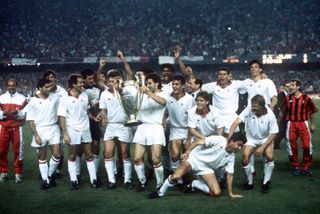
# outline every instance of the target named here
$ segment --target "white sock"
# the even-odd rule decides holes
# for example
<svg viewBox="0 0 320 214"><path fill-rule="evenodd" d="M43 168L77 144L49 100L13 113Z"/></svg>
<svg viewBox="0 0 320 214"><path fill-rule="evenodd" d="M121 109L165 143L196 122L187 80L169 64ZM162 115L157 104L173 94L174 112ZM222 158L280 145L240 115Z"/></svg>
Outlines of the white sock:
<svg viewBox="0 0 320 214"><path fill-rule="evenodd" d="M254 167L255 163L255 161L254 163L255 159L254 155L253 153L250 157L249 161L250 163L251 169L251 173L254 173L255 171L255 165Z"/></svg>
<svg viewBox="0 0 320 214"><path fill-rule="evenodd" d="M162 163L161 163L156 166L154 166L154 170L157 182L157 186L156 186L157 188L161 186L162 186L164 177L164 175L163 171L164 171Z"/></svg>
<svg viewBox="0 0 320 214"><path fill-rule="evenodd" d="M72 161L68 160L68 170L71 182L72 181L76 181L78 182L77 178L76 169L76 161Z"/></svg>
<svg viewBox="0 0 320 214"><path fill-rule="evenodd" d="M263 184L265 184L269 181L270 181L274 167L274 161L269 161L271 162L265 162L264 165L264 177Z"/></svg>
<svg viewBox="0 0 320 214"><path fill-rule="evenodd" d="M193 180L191 186L200 190L208 194L209 194L209 188L205 182L201 180Z"/></svg>
<svg viewBox="0 0 320 214"><path fill-rule="evenodd" d="M114 162L113 166L113 170L115 175L117 174L117 165L116 160L117 159L113 158L113 162Z"/></svg>
<svg viewBox="0 0 320 214"><path fill-rule="evenodd" d="M80 156L76 156L76 175L80 175L81 169L81 157Z"/></svg>
<svg viewBox="0 0 320 214"><path fill-rule="evenodd" d="M135 166L134 167L138 178L141 183L144 184L146 183L145 171L144 166L144 162L139 163L141 164L135 164Z"/></svg>
<svg viewBox="0 0 320 214"><path fill-rule="evenodd" d="M244 173L246 178L249 185L252 185L253 183L253 175L252 177L250 162L247 166L243 166Z"/></svg>
<svg viewBox="0 0 320 214"><path fill-rule="evenodd" d="M38 160L40 173L43 181L44 180L45 180L49 182L48 175L48 167L47 160L39 160L41 159Z"/></svg>
<svg viewBox="0 0 320 214"><path fill-rule="evenodd" d="M110 158L112 159L105 159L105 168L107 173L108 179L109 182L114 183L116 182L115 178L114 167L115 161L114 163L114 158Z"/></svg>
<svg viewBox="0 0 320 214"><path fill-rule="evenodd" d="M93 154L95 169L97 173L98 171L100 159L99 155Z"/></svg>
<svg viewBox="0 0 320 214"><path fill-rule="evenodd" d="M173 171L175 172L176 170L180 165L180 160L179 160L175 162L171 161L171 166ZM179 184L183 184L183 180L182 179L178 179L177 183Z"/></svg>
<svg viewBox="0 0 320 214"><path fill-rule="evenodd" d="M51 175L54 174L56 170L58 165L59 165L60 159L56 159L54 156L52 156L49 162L49 176L53 176Z"/></svg>
<svg viewBox="0 0 320 214"><path fill-rule="evenodd" d="M131 182L132 174L132 164L130 159L126 159L128 160L123 160L124 174L124 183L129 182Z"/></svg>
<svg viewBox="0 0 320 214"><path fill-rule="evenodd" d="M179 160L175 162L171 161L171 166L173 171L175 171L180 165L180 161Z"/></svg>
<svg viewBox="0 0 320 214"><path fill-rule="evenodd" d="M90 181L92 184L94 180L97 180L96 170L95 169L94 160L90 160L88 161L87 159L86 164L87 162L87 167L90 179Z"/></svg>
<svg viewBox="0 0 320 214"><path fill-rule="evenodd" d="M169 188L173 187L175 185L172 181L171 183L170 177L172 176L169 176L164 182L159 191L158 192L159 196L161 197L165 195Z"/></svg>

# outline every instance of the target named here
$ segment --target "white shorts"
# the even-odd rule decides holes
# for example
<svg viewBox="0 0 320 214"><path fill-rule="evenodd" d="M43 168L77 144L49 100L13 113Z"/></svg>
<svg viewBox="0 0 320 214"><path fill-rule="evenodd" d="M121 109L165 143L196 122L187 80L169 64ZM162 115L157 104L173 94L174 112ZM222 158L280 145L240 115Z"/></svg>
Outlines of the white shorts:
<svg viewBox="0 0 320 214"><path fill-rule="evenodd" d="M36 127L37 132L42 141L42 143L43 144L39 145L35 142L35 139L33 135L31 146L37 148L42 147L48 145L60 144L60 130L58 125L57 124L53 124L55 125L40 127Z"/></svg>
<svg viewBox="0 0 320 214"><path fill-rule="evenodd" d="M132 142L133 136L133 130L131 127L127 127L122 124L118 123L108 123L106 129L103 140L106 141L106 140L110 140L116 137L119 141L123 142L128 143Z"/></svg>
<svg viewBox="0 0 320 214"><path fill-rule="evenodd" d="M159 144L165 146L166 144L164 130L162 125L158 124L142 124L138 126L133 139L133 142L138 144L150 146L149 145Z"/></svg>
<svg viewBox="0 0 320 214"><path fill-rule="evenodd" d="M190 163L192 170L193 171L195 175L203 175L210 174L214 173L214 171L206 162L200 161L191 154L193 153L191 153L186 161Z"/></svg>
<svg viewBox="0 0 320 214"><path fill-rule="evenodd" d="M176 140L185 140L187 138L188 134L188 128L176 128L172 127L170 128L169 141Z"/></svg>
<svg viewBox="0 0 320 214"><path fill-rule="evenodd" d="M78 145L82 143L91 143L92 141L90 130L88 127L88 129L83 131L79 131L75 130L70 127L67 127L67 132L71 140L71 145Z"/></svg>
<svg viewBox="0 0 320 214"><path fill-rule="evenodd" d="M231 126L236 119L237 119L238 115L235 113L231 113L233 114L225 114L227 115L222 114L221 117L223 119L224 127L224 131L225 133L229 133L230 129ZM238 126L237 129L234 131L238 131L239 130Z"/></svg>
<svg viewBox="0 0 320 214"><path fill-rule="evenodd" d="M259 147L261 145L266 142L268 138L266 138L258 140L251 138L247 136L245 137L247 137L247 141L245 145L249 145L255 148Z"/></svg>

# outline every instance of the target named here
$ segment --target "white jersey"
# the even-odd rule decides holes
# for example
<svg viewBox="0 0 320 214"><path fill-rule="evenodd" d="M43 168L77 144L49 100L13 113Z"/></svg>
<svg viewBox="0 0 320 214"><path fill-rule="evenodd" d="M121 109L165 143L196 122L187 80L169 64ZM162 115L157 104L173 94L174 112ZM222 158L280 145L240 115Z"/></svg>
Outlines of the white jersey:
<svg viewBox="0 0 320 214"><path fill-rule="evenodd" d="M202 134L202 135L207 136L217 134L217 130L225 126L222 119L220 115L215 112L212 106L209 106L210 111L208 113L205 117L203 117L196 113L197 106L192 107L188 112L188 127L190 128L194 128Z"/></svg>
<svg viewBox="0 0 320 214"><path fill-rule="evenodd" d="M227 139L222 136L210 136L205 138L205 145L201 146L201 145L192 150L187 160L190 163L195 174L205 174L209 169L216 170L225 167L225 172L232 174L234 173L235 153L230 153L226 151Z"/></svg>
<svg viewBox="0 0 320 214"><path fill-rule="evenodd" d="M171 96L169 95L173 92L172 83L172 82L167 83L169 84L163 84L162 82L162 91L166 92L167 96Z"/></svg>
<svg viewBox="0 0 320 214"><path fill-rule="evenodd" d="M98 113L99 109L98 110L99 104L100 92L101 92L99 88L95 87L90 87L92 88L86 88L84 92L88 95L88 99L90 107L91 107L91 111L96 114Z"/></svg>
<svg viewBox="0 0 320 214"><path fill-rule="evenodd" d="M270 108L266 106L267 110L267 114L263 115L262 116L258 118L252 111L250 106L247 106L241 113L238 117L241 121L245 123L245 129L247 138L258 140L262 140L266 138L271 134L279 133L278 132L278 127L276 118L274 114Z"/></svg>
<svg viewBox="0 0 320 214"><path fill-rule="evenodd" d="M60 98L66 96L68 96L68 94L66 90L62 87L58 85L56 85L57 88L55 92Z"/></svg>
<svg viewBox="0 0 320 214"><path fill-rule="evenodd" d="M37 97L33 97L28 104L28 107L26 120L29 121L34 121L36 127L41 127L50 126L56 124L57 124L57 112L59 104L59 96L55 93L50 93L48 97L48 98L45 99Z"/></svg>
<svg viewBox="0 0 320 214"><path fill-rule="evenodd" d="M86 93L82 92L79 96L78 98L77 98L73 96L62 97L59 104L58 111L58 116L61 116L66 118L66 126L78 131L83 131L89 129L89 118L87 113L88 107L89 109L88 102L88 97Z"/></svg>
<svg viewBox="0 0 320 214"><path fill-rule="evenodd" d="M167 102L167 107L169 116L169 120L170 128L188 128L188 110L194 106L193 97L189 94L185 93L185 95L178 100L176 100L173 96L169 96Z"/></svg>
<svg viewBox="0 0 320 214"><path fill-rule="evenodd" d="M239 90L241 90L243 86L243 81L239 81L235 80L231 84L224 88L223 88L216 83L218 82L207 83L202 86L202 90L206 91L210 94L212 95L212 104L216 111L218 111L220 115L221 114L225 115L232 114L236 112L238 108L239 94Z"/></svg>
<svg viewBox="0 0 320 214"><path fill-rule="evenodd" d="M249 79L244 80L242 93L244 92L248 92L248 104L250 104L253 97L258 94L263 96L265 100L266 104L268 104L268 106L271 102L271 98L274 96L277 96L277 92L276 87L273 81L269 79L263 79L256 82L255 82L251 79L247 78Z"/></svg>
<svg viewBox="0 0 320 214"><path fill-rule="evenodd" d="M127 122L128 121L128 117L120 103L116 96L116 95L113 94L106 90L102 92L99 102L99 108L102 109L107 109L107 115L108 123L119 123L123 124Z"/></svg>
<svg viewBox="0 0 320 214"><path fill-rule="evenodd" d="M166 107L161 105L145 94L143 94L143 98L141 106L139 113L138 111L137 119L144 123L149 124L162 124L162 121ZM168 99L167 92L163 91L161 91L155 94L167 100Z"/></svg>

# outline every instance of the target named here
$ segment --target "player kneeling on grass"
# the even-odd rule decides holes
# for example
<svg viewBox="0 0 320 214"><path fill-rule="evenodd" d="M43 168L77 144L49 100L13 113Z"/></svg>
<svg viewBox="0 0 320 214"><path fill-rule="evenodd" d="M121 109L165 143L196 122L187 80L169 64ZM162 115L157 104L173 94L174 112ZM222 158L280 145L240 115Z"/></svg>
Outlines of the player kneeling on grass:
<svg viewBox="0 0 320 214"><path fill-rule="evenodd" d="M31 99L30 103L28 105L27 116L26 120L29 122L33 135L32 143L31 146L38 149L38 157L39 167L42 179L41 189L43 190L56 185L54 174L57 167L60 161L60 131L57 122L58 118L57 115L57 111L59 103L59 99L58 95L54 93L50 93L52 86L51 81L47 79L40 79L37 84L37 88L39 92L37 96ZM51 145L52 155L48 167L47 160L47 145Z"/></svg>
<svg viewBox="0 0 320 214"><path fill-rule="evenodd" d="M61 129L63 133L64 142L68 145L69 152L68 157L68 169L71 181L71 190L78 190L78 180L76 174L76 149L82 146L86 157L87 162L87 166L90 178L91 186L93 188L98 188L99 186L97 182L96 170L95 168L93 155L91 149L91 144L92 140L90 132L89 119L87 111L89 107L87 94L83 92L83 82L82 75L74 74L69 77L68 83L69 89L68 96L61 98L58 109L59 123Z"/></svg>
<svg viewBox="0 0 320 214"><path fill-rule="evenodd" d="M149 199L161 197L165 195L169 188L175 186L178 180L182 178L188 172L192 171L202 179L202 181L195 183L194 187L213 196L220 196L221 191L218 180L215 174L215 170L218 170L224 167L227 174L227 183L229 195L231 198L242 197L241 195L237 195L233 193L232 189L235 157L235 153L239 151L246 142L246 138L244 134L236 131L230 138L227 143L227 139L221 136L210 136L203 139L194 141L189 148L181 157L184 160L174 173L167 178L158 192L153 192L148 195Z"/></svg>

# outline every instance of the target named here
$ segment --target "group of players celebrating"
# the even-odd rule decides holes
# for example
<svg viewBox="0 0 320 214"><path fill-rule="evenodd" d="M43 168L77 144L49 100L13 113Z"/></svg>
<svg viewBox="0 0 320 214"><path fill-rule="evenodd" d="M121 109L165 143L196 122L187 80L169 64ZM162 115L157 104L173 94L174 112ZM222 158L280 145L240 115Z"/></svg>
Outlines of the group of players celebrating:
<svg viewBox="0 0 320 214"><path fill-rule="evenodd" d="M275 85L263 72L263 66L259 60L250 61L250 78L243 80L233 80L229 68L219 68L217 81L205 84L195 75L190 67L186 67L180 57L180 52L177 47L174 54L179 64L181 74L173 76L173 67L169 64L162 64L159 75L148 68L137 69L134 75L121 50L116 54L124 64L125 75L120 69L114 69L104 72L107 61L101 57L98 72L86 68L79 74L70 74L67 91L58 85L56 73L49 69L38 82L35 95L26 106L20 95L14 106L16 112L10 115L8 109L13 108L8 96L19 94L15 91L9 91L10 84L17 86L17 81L12 78L7 81L8 92L0 97L1 106L0 115L0 123L10 129L10 120L16 121L16 127L21 127L23 119L29 123L33 135L32 146L37 148L39 168L41 176L41 189L46 189L56 185L56 177L59 173L59 166L63 161L63 143L68 147L68 170L70 178L70 190L79 189L81 158L84 154L92 188L101 188L101 182L97 175L100 159L100 141L102 137L104 146L103 155L107 179L107 189L117 188L116 179L117 165L122 165L123 182L126 190L133 190L132 171L134 167L138 180L135 190L143 191L148 182L145 170L144 158L146 150L156 178L155 190L148 195L150 199L163 197L170 187L176 186L190 192L197 189L213 196L221 195L221 188L227 187L229 196L233 198L243 196L234 193L232 189L235 159L235 153L242 149L242 165L246 180L241 189L249 190L254 188L253 179L255 173L254 164L254 154L263 156L264 164L261 193L268 193L270 189L270 181L274 166L273 151L274 147L273 143L279 131L277 119L273 110L281 108L280 117L286 118L287 145L294 175L302 174L311 175L311 157L312 153L309 130L314 131L312 116L317 110L311 99L301 91L301 83L297 80L290 81L290 92L284 99L283 103L277 105L278 92ZM135 79L141 93L141 106L136 115L141 124L135 127L125 126L129 118L118 96L124 81ZM304 151L304 166L300 169L296 149L297 137L301 137ZM7 180L7 160L0 159L0 182ZM239 94L248 94L247 105L238 116L236 112L239 108ZM22 179L18 161L15 162L16 183L20 183ZM0 154L9 149L2 145L5 141L1 131ZM52 155L48 164L47 157L47 145L50 145ZM129 146L134 143L134 157L132 162ZM192 176L192 182L187 182L185 176ZM244 122L244 129L238 129ZM309 129L308 119L311 123ZM297 104L292 107L292 102Z"/></svg>

